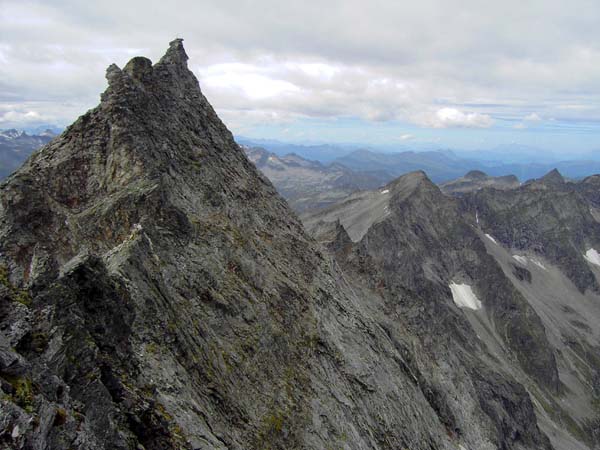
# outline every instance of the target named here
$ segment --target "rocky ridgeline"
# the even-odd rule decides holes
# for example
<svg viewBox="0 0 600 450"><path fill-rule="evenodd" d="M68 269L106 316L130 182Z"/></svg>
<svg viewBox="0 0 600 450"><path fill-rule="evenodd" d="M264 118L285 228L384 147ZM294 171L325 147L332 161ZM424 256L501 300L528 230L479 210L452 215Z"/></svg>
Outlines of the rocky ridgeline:
<svg viewBox="0 0 600 450"><path fill-rule="evenodd" d="M492 185L463 190L457 198L445 196L421 171L405 175L377 191L356 193L340 204L302 217L307 229L329 249L356 290L368 285L385 299L387 312L425 342L435 342L453 356L455 371L459 367L499 370L509 379L515 377L528 391L536 406L536 415L556 448L594 448L598 443L599 412L597 408L600 360L597 356L600 344L597 322L600 318L600 298L597 291L598 261L594 262L594 250L600 246L600 225L595 214L597 195L595 177L579 183L566 182L556 170L546 176L508 190ZM457 284L475 291L480 310L472 311L458 303L450 287ZM478 398L483 406L490 400L489 391ZM465 178L488 179L484 174ZM494 379L491 374L482 379Z"/></svg>
<svg viewBox="0 0 600 450"><path fill-rule="evenodd" d="M574 418L557 404L571 389L554 341L549 342L546 320L530 302L470 217L472 208L484 210L484 199L457 200L444 196L421 172L400 178L383 190L359 195L313 219L324 246L314 241L268 180L248 160L202 94L179 38L157 64L136 56L122 70L113 64L107 71L108 87L97 107L83 115L60 136L34 154L0 189L0 447L12 449L288 449L292 448L399 449L549 449L567 441L592 448L594 436L583 417ZM449 282L470 283L484 306L469 313L453 304ZM586 362L595 353L591 338L579 351L579 334L572 345ZM493 224L491 213L480 211L482 223ZM531 269L530 284L542 274Z"/></svg>

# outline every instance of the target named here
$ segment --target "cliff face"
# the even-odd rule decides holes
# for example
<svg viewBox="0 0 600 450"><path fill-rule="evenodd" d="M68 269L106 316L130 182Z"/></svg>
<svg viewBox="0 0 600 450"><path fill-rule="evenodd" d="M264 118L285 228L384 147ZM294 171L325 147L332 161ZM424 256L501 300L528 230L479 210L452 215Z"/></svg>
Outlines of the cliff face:
<svg viewBox="0 0 600 450"><path fill-rule="evenodd" d="M582 293L588 290L598 291L600 287L592 269L583 256L589 248L600 248L600 225L594 216L593 190L592 176L587 182L575 183L567 183L557 171L553 170L545 176L537 180L532 180L519 188L506 191L498 191L487 189L465 195L462 200L463 209L471 218L476 215L480 225L504 245L517 251L530 251L556 265L566 274Z"/></svg>
<svg viewBox="0 0 600 450"><path fill-rule="evenodd" d="M0 442L3 448L28 449L209 449L286 448L535 449L552 448L546 436L539 430L532 400L520 382L529 376L542 391L552 396L561 390L552 351L543 351L546 337L539 318L500 274L475 231L454 213L459 209L421 175L390 187L389 218L361 226L365 237L358 243L348 237L343 220L326 227L332 237L327 251L306 234L299 220L244 154L202 94L194 75L188 70L181 40L175 40L158 64L137 56L122 69L112 65L107 72L108 86L99 106L83 115L59 137L36 153L0 187ZM452 305L448 280L471 280L486 309L479 321L494 334L486 317L495 323L503 354L480 343L471 321L477 320Z"/></svg>
<svg viewBox="0 0 600 450"><path fill-rule="evenodd" d="M496 378L489 371L501 373L496 379L518 381L528 392L534 403L537 420L556 448L593 448L598 442L597 381L600 367L598 363L600 303L596 288L600 258L596 258L598 224L593 215L593 179L577 184L566 183L557 172L509 191L486 188L454 198L447 197L420 171L401 177L378 191L358 193L331 208L303 217L307 229L326 245L352 282L379 293L396 320L431 347L426 353L438 356L438 366L450 365L455 373L466 369L476 390L469 395L479 399L484 410L490 412L489 399L501 397L496 387L482 388L477 381ZM518 428L510 419L502 419L500 436L506 437L506 425ZM442 392L452 392L456 387L443 386ZM460 414L450 420L460 423ZM518 418L517 424L527 423Z"/></svg>

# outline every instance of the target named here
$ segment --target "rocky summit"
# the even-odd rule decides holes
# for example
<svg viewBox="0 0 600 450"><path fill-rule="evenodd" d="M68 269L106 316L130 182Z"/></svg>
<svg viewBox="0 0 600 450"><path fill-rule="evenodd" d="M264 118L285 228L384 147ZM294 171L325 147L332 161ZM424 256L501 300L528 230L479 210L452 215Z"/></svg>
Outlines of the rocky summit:
<svg viewBox="0 0 600 450"><path fill-rule="evenodd" d="M208 103L188 65L181 38L176 39L158 63L136 56L122 69L113 64L107 71L108 86L99 104L35 154L0 186L0 447L10 449L404 449L417 450L598 449L599 324L600 227L595 214L599 204L595 179L585 180L581 187L559 182L555 175L511 190L484 188L458 197L445 196L422 172L410 173L377 190L361 192L304 219L305 226L248 158Z"/></svg>

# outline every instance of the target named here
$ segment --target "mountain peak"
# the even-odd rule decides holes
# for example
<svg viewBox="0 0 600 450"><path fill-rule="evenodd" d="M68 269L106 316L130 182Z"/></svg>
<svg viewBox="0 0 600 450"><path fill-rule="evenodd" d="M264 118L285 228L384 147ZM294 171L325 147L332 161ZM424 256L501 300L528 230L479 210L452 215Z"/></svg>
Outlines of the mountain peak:
<svg viewBox="0 0 600 450"><path fill-rule="evenodd" d="M25 136L26 134L24 131L15 129L7 129L9 130L4 130L0 132L0 135L7 138L12 139L18 138L22 136Z"/></svg>
<svg viewBox="0 0 600 450"><path fill-rule="evenodd" d="M52 171L54 178L60 179L70 172L61 167L62 160L73 164L76 157L85 169L77 171L76 188L57 185L53 195L71 207L84 208L90 201L131 183L163 178L169 174L180 183L183 172L194 178L199 165L197 160L217 152L217 142L231 158L244 158L232 137L202 93L197 79L187 67L187 58L181 40L174 40L160 62L153 65L149 59L141 56L134 57L121 70L115 63L109 66L106 73L108 87L102 95L99 106L85 113L58 138L47 158L35 158L30 162L39 170ZM87 140L88 145L74 145L82 140Z"/></svg>
<svg viewBox="0 0 600 450"><path fill-rule="evenodd" d="M430 186L434 186L434 185L423 170L419 170L407 173L397 178L388 184L394 189L394 192L404 192L411 191L422 185Z"/></svg>
<svg viewBox="0 0 600 450"><path fill-rule="evenodd" d="M470 170L464 177L464 178L474 180L481 180L487 178L488 176L485 172L478 170Z"/></svg>
<svg viewBox="0 0 600 450"><path fill-rule="evenodd" d="M600 175L593 175L586 177L582 182L583 184L594 185L600 186Z"/></svg>
<svg viewBox="0 0 600 450"><path fill-rule="evenodd" d="M152 62L147 57L138 56L131 59L126 65L123 70L125 72L131 77L138 80L142 81L147 78L151 76L153 71L152 66Z"/></svg>
<svg viewBox="0 0 600 450"><path fill-rule="evenodd" d="M555 184L558 183L562 184L565 180L564 179L558 170L555 168L549 172L541 178L540 177L540 181L547 183L551 183Z"/></svg>
<svg viewBox="0 0 600 450"><path fill-rule="evenodd" d="M187 68L188 55L185 51L182 38L177 38L169 43L169 47L166 52L164 56L160 59L159 64L164 64L183 65Z"/></svg>
<svg viewBox="0 0 600 450"><path fill-rule="evenodd" d="M407 174L385 189L358 193L345 202L345 216L333 224L335 255L328 255L307 236L297 217L244 155L201 92L195 76L188 70L181 40L175 40L158 64L137 56L122 69L113 64L107 72L109 86L100 105L84 114L59 137L42 149L0 187L0 389L2 396L0 435L11 448L63 448L66 441L82 448L324 448L334 439L352 449L382 447L372 436L384 436L389 445L448 450L467 442L471 448L510 448L551 449L537 426L534 406L519 382L520 367L497 372L496 365L518 358L546 379L557 380L552 351L533 308L527 309L500 267L490 265L491 258L453 200L445 199L422 171ZM474 286L499 337L505 335L508 349L491 363L484 339L477 345L477 333L450 303L449 281L463 274L482 281ZM410 201L399 203L400 189ZM356 247L351 236L362 240Z"/></svg>
<svg viewBox="0 0 600 450"><path fill-rule="evenodd" d="M107 69L106 76L109 83L109 88L102 96L103 101L110 98L112 93L111 88L116 90L117 97L121 97L128 92L135 91L135 84L149 85L154 92L159 87L181 98L186 97L194 98L198 97L198 81L187 66L188 57L183 46L183 39L178 38L170 42L169 47L159 62L153 65L151 60L142 56L133 57L122 70L115 64L111 64ZM180 92L173 92L175 90Z"/></svg>

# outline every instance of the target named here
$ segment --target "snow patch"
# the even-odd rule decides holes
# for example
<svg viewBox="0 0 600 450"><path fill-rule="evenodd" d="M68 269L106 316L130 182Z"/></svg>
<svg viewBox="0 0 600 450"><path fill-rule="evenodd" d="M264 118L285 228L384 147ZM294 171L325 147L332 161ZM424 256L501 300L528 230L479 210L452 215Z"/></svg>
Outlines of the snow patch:
<svg viewBox="0 0 600 450"><path fill-rule="evenodd" d="M544 270L548 270L547 269L539 260L534 258L530 258L531 261L537 266Z"/></svg>
<svg viewBox="0 0 600 450"><path fill-rule="evenodd" d="M457 284L453 282L449 286L451 290L453 298L454 303L459 307L464 308L468 308L474 310L478 310L482 308L482 304L473 292L471 286L466 284Z"/></svg>
<svg viewBox="0 0 600 450"><path fill-rule="evenodd" d="M548 270L543 264L541 261L535 258L528 257L519 255L513 255L512 257L521 264L526 265L530 262L534 264L540 268L547 271Z"/></svg>
<svg viewBox="0 0 600 450"><path fill-rule="evenodd" d="M520 263L524 265L527 265L528 261L527 257L519 255L513 255L513 258Z"/></svg>
<svg viewBox="0 0 600 450"><path fill-rule="evenodd" d="M586 260L595 265L596 265L600 266L600 255L595 249L591 248L586 252L584 256Z"/></svg>
<svg viewBox="0 0 600 450"><path fill-rule="evenodd" d="M389 193L389 189L384 189L386 190L381 191L381 194L385 194Z"/></svg>
<svg viewBox="0 0 600 450"><path fill-rule="evenodd" d="M495 239L494 237L489 234L485 233L485 236L493 242L493 243L498 244L498 243Z"/></svg>

